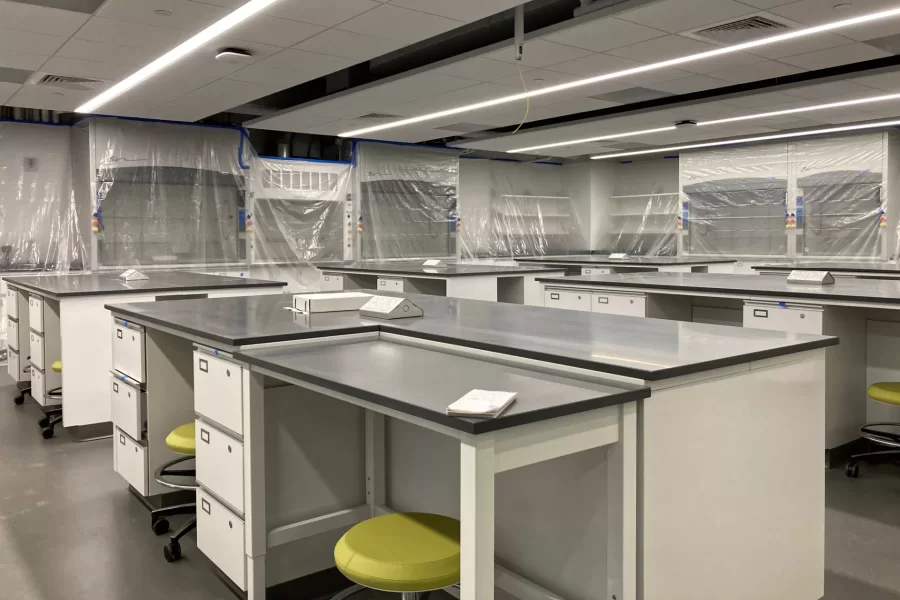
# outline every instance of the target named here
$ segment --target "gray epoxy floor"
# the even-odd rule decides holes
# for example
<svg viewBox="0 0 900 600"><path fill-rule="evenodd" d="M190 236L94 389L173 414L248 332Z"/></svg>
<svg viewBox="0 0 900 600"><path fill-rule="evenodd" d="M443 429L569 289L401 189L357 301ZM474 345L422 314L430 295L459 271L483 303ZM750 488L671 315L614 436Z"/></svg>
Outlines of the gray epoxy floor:
<svg viewBox="0 0 900 600"><path fill-rule="evenodd" d="M233 600L235 596L207 567L206 559L198 554L191 534L183 543L185 558L178 564L166 564L162 551L164 540L150 532L148 511L127 492L125 484L112 470L112 440L77 443L61 429L54 440L42 440L36 422L41 413L33 403L18 407L13 405L14 386L0 385L0 598L20 600L157 600L167 598L182 600ZM900 600L900 467L865 468L860 480L848 480L838 468L827 473L826 574L826 600ZM389 595L359 594L353 600L388 599ZM790 468L789 456L779 468ZM433 594L432 600L450 597Z"/></svg>

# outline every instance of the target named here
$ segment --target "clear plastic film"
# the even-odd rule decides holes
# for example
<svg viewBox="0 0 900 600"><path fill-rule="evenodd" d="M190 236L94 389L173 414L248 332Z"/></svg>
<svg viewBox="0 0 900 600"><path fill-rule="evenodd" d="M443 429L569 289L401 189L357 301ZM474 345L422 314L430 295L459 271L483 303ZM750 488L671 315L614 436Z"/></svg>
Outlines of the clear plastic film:
<svg viewBox="0 0 900 600"><path fill-rule="evenodd" d="M561 165L525 163L480 159L460 161L460 212L459 235L461 248L460 257L466 259L495 259L577 253L585 252L588 247L584 227L577 208L579 199L570 194L570 177L567 168Z"/></svg>
<svg viewBox="0 0 900 600"><path fill-rule="evenodd" d="M200 126L110 118L92 118L75 125L76 150L86 158L76 177L77 189L95 199L93 228L95 243L94 261L97 269L145 268L182 268L246 263L248 254L246 233L243 229L250 165L243 132L235 128ZM87 168L87 178L81 171Z"/></svg>
<svg viewBox="0 0 900 600"><path fill-rule="evenodd" d="M357 169L358 191L358 257L362 260L394 260L426 258L455 258L457 254L457 232L459 169L458 152L418 146L371 142L358 142L355 147L354 163Z"/></svg>
<svg viewBox="0 0 900 600"><path fill-rule="evenodd" d="M677 252L677 239L680 223L680 194L678 190L678 164L676 160L663 159L615 165L604 172L604 176L614 181L607 214L610 234L602 247L610 252L627 254L631 256L674 256Z"/></svg>

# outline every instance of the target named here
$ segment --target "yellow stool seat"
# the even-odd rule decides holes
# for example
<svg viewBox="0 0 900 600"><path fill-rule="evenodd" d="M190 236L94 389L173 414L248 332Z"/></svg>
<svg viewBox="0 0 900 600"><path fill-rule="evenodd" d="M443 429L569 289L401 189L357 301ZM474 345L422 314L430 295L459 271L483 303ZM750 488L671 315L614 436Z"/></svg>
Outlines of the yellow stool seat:
<svg viewBox="0 0 900 600"><path fill-rule="evenodd" d="M195 439L195 423L193 422L175 428L167 437L165 441L168 448L176 453L191 456L195 455L196 448Z"/></svg>
<svg viewBox="0 0 900 600"><path fill-rule="evenodd" d="M62 365L61 360L58 360L53 362L52 367L51 367L54 372L59 373L62 371Z"/></svg>
<svg viewBox="0 0 900 600"><path fill-rule="evenodd" d="M900 382L879 382L869 386L867 390L867 395L874 400L885 403L895 405L900 405Z"/></svg>
<svg viewBox="0 0 900 600"><path fill-rule="evenodd" d="M460 579L459 521L440 515L424 513L394 513L373 518L355 525L338 542L334 551L335 564L345 576L356 583L372 589L393 592L421 592L439 589L458 583Z"/></svg>

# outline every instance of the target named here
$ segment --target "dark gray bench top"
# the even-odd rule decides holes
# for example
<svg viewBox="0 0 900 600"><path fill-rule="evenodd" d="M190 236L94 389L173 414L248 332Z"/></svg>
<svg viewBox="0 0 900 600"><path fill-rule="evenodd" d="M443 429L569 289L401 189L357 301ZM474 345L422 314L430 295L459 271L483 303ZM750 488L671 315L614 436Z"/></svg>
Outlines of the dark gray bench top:
<svg viewBox="0 0 900 600"><path fill-rule="evenodd" d="M148 279L144 280L128 281L118 278L119 272L66 275L52 275L17 277L5 277L7 285L45 296L56 298L98 295L125 294L223 289L280 288L286 286L285 282L178 271L147 271Z"/></svg>

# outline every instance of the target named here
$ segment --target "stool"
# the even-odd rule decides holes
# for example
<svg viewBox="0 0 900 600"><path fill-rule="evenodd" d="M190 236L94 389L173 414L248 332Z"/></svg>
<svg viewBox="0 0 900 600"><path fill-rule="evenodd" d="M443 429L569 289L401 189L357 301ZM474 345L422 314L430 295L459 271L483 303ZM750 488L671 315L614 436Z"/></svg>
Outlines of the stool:
<svg viewBox="0 0 900 600"><path fill-rule="evenodd" d="M858 462L878 463L883 462L892 462L900 458L900 433L893 433L883 428L896 428L900 431L900 423L880 422L879 423L866 423L860 430L860 436L879 446L894 448L894 450L883 450L853 455L847 465L845 472L848 477L855 478L859 476ZM900 406L900 382L880 382L868 386L867 395L874 400L891 405Z"/></svg>
<svg viewBox="0 0 900 600"><path fill-rule="evenodd" d="M341 573L356 584L335 596L332 600L343 600L366 588L402 594L402 600L425 600L430 592L458 584L460 579L459 521L445 516L425 513L395 513L369 519L352 527L336 544L334 552L335 563Z"/></svg>
<svg viewBox="0 0 900 600"><path fill-rule="evenodd" d="M38 423L42 430L42 435L44 439L51 439L54 435L54 426L62 421L62 417L63 409L61 405L44 409L45 416L40 419ZM46 394L47 400L57 400L62 401L62 387L49 390ZM62 373L62 364L59 359L52 364L52 370L56 373Z"/></svg>
<svg viewBox="0 0 900 600"><path fill-rule="evenodd" d="M175 428L165 439L167 447L174 452L183 455L160 466L154 473L155 480L165 487L182 490L196 490L196 469L171 469L176 465L194 459L196 450L195 439L195 423L192 422ZM177 562L181 557L180 539L196 527L196 502L162 508L151 511L151 527L155 534L162 535L169 531L169 522L167 516L188 514L194 516L172 535L169 542L164 548L164 556L168 562ZM187 479L187 481L174 481L168 478Z"/></svg>

